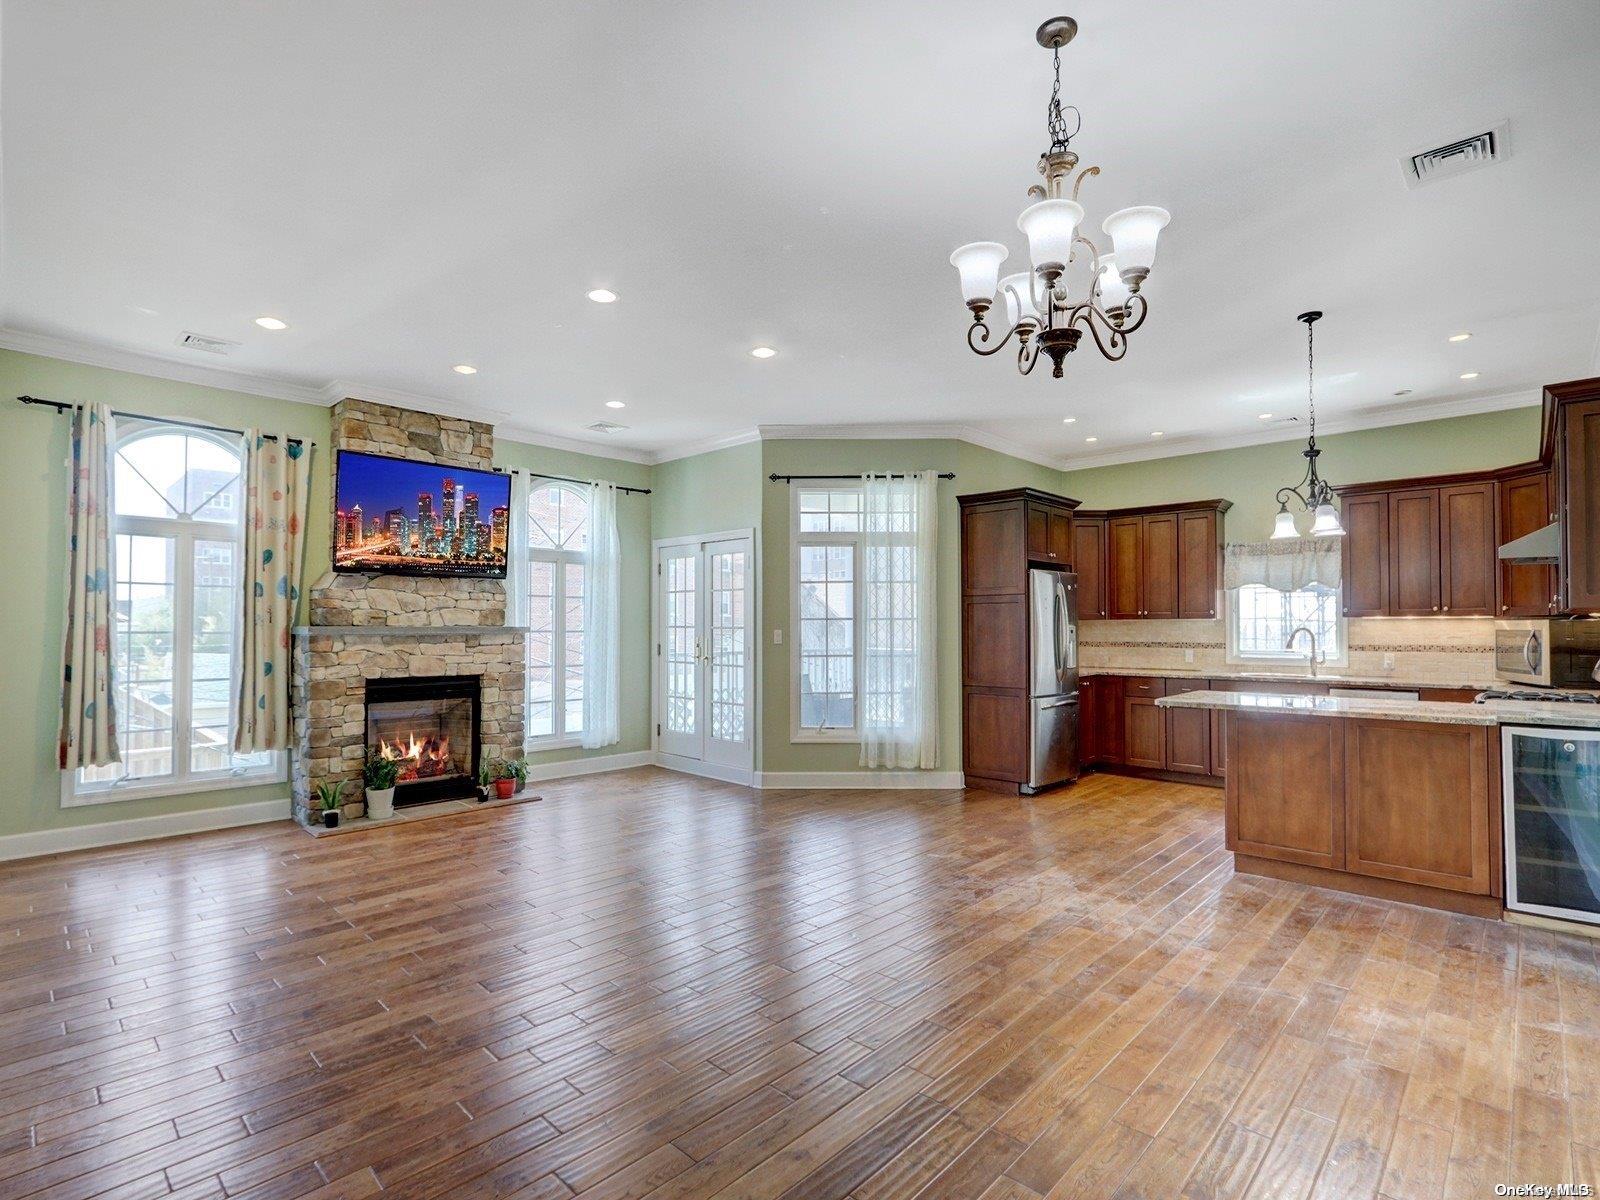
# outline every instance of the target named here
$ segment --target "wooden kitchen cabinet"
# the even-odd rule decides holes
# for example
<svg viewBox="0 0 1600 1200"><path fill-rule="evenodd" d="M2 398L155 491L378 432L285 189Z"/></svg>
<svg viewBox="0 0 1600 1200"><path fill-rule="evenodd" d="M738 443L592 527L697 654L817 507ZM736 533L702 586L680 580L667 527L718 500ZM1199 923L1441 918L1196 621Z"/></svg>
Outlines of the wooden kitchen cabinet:
<svg viewBox="0 0 1600 1200"><path fill-rule="evenodd" d="M1113 676L1090 676L1080 682L1080 759L1085 764L1117 765L1123 761L1121 722L1123 698L1121 677Z"/></svg>
<svg viewBox="0 0 1600 1200"><path fill-rule="evenodd" d="M1343 724L1341 720L1263 714L1229 715L1228 772L1225 785L1226 846L1237 854L1335 870L1343 868L1345 830L1343 798L1344 785Z"/></svg>
<svg viewBox="0 0 1600 1200"><path fill-rule="evenodd" d="M1553 441L1554 480L1562 523L1562 560L1559 575L1560 609L1567 613L1600 613L1600 379L1589 379L1546 389L1547 443Z"/></svg>
<svg viewBox="0 0 1600 1200"><path fill-rule="evenodd" d="M1123 762L1129 766L1160 770L1166 768L1166 711L1156 705L1156 699L1166 694L1166 681L1157 677L1131 676L1123 678Z"/></svg>
<svg viewBox="0 0 1600 1200"><path fill-rule="evenodd" d="M1071 527L1073 568L1078 577L1078 614L1080 620L1105 619L1107 614L1106 567L1106 520L1100 517L1079 517L1075 515Z"/></svg>
<svg viewBox="0 0 1600 1200"><path fill-rule="evenodd" d="M1341 547L1342 565L1343 613L1349 617L1384 615L1389 602L1389 499L1386 492L1341 497L1341 521L1346 531Z"/></svg>
<svg viewBox="0 0 1600 1200"><path fill-rule="evenodd" d="M1213 710L1190 708L1169 708L1165 711L1164 752L1164 767L1168 770L1208 776L1212 770L1211 738ZM1165 692L1169 696L1207 689L1209 685L1205 679L1191 680L1168 679Z"/></svg>
<svg viewBox="0 0 1600 1200"><path fill-rule="evenodd" d="M1026 505L1027 552L1029 559L1040 565L1050 565L1070 569L1072 564L1072 517L1070 508L1030 498Z"/></svg>
<svg viewBox="0 0 1600 1200"><path fill-rule="evenodd" d="M1015 793L1027 780L1032 711L1029 701L1029 568L1040 563L1068 568L1072 551L1071 513L1077 501L1032 489L1013 489L959 497L962 606L962 765L967 785Z"/></svg>
<svg viewBox="0 0 1600 1200"><path fill-rule="evenodd" d="M1494 482L1485 481L1439 488L1439 518L1440 612L1454 616L1494 616L1496 611L1496 495Z"/></svg>
<svg viewBox="0 0 1600 1200"><path fill-rule="evenodd" d="M1506 475L1499 481L1497 546L1533 533L1556 519L1551 484L1551 473L1547 468L1538 467ZM1554 609L1556 594L1556 571L1553 565L1511 563L1497 561L1499 615L1510 618L1545 617Z"/></svg>
<svg viewBox="0 0 1600 1200"><path fill-rule="evenodd" d="M1491 795L1489 739L1498 731L1484 726L1350 720L1344 733L1345 835L1344 871L1436 888L1487 895L1492 893L1491 807L1497 809L1497 798Z"/></svg>
<svg viewBox="0 0 1600 1200"><path fill-rule="evenodd" d="M1111 619L1211 619L1216 616L1223 532L1221 519L1231 504L1222 499L1152 509L1114 510L1077 515L1076 521L1102 521L1105 552L1105 615Z"/></svg>
<svg viewBox="0 0 1600 1200"><path fill-rule="evenodd" d="M1441 606L1439 499L1439 491L1433 487L1389 492L1389 574L1390 590L1387 614L1400 616L1437 615Z"/></svg>
<svg viewBox="0 0 1600 1200"><path fill-rule="evenodd" d="M1218 531L1219 514L1217 510L1201 509L1177 513L1178 527L1178 580L1177 615L1184 619L1211 619L1216 617L1220 582L1221 543Z"/></svg>

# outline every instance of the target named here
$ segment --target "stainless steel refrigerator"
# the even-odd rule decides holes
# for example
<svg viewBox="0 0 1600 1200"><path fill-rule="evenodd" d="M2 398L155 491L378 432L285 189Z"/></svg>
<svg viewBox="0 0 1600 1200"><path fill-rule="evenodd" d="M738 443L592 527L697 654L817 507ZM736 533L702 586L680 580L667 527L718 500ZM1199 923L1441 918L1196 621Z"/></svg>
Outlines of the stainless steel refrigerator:
<svg viewBox="0 0 1600 1200"><path fill-rule="evenodd" d="M1079 774L1079 716L1077 622L1077 581L1074 573L1036 567L1029 572L1030 619L1029 642L1030 668L1030 716L1029 777L1023 791L1029 794L1053 785L1074 780Z"/></svg>

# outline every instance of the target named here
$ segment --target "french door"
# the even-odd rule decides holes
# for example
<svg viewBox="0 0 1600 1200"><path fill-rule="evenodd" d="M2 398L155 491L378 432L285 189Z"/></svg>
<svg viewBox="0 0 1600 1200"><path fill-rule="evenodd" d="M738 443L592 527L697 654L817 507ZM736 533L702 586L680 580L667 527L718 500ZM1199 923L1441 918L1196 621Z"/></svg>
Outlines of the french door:
<svg viewBox="0 0 1600 1200"><path fill-rule="evenodd" d="M744 535L659 544L656 557L656 699L657 747L664 753L721 767L748 769L753 767L754 719L754 568L751 536Z"/></svg>

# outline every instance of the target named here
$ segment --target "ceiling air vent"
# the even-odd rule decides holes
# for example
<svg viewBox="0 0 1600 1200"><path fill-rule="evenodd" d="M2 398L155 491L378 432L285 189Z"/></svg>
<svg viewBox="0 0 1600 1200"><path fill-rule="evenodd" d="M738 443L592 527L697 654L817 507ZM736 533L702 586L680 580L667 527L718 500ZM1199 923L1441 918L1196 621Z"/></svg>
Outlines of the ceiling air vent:
<svg viewBox="0 0 1600 1200"><path fill-rule="evenodd" d="M176 340L177 345L184 348L219 355L228 355L241 344L240 343L184 330Z"/></svg>
<svg viewBox="0 0 1600 1200"><path fill-rule="evenodd" d="M1402 160L1402 170L1408 185L1414 187L1491 165L1508 157L1507 122L1502 122L1497 126L1461 137L1445 144L1417 152Z"/></svg>
<svg viewBox="0 0 1600 1200"><path fill-rule="evenodd" d="M628 427L611 421L601 420L584 427L590 431L607 434L613 434Z"/></svg>

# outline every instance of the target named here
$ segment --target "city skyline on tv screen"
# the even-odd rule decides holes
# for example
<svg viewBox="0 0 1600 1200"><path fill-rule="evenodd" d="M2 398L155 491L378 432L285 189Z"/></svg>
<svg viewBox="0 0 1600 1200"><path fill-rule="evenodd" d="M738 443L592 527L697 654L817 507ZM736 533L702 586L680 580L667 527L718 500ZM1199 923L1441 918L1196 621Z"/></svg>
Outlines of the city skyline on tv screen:
<svg viewBox="0 0 1600 1200"><path fill-rule="evenodd" d="M341 451L337 460L333 541L335 571L503 577L506 571L510 489L510 475L352 451Z"/></svg>

